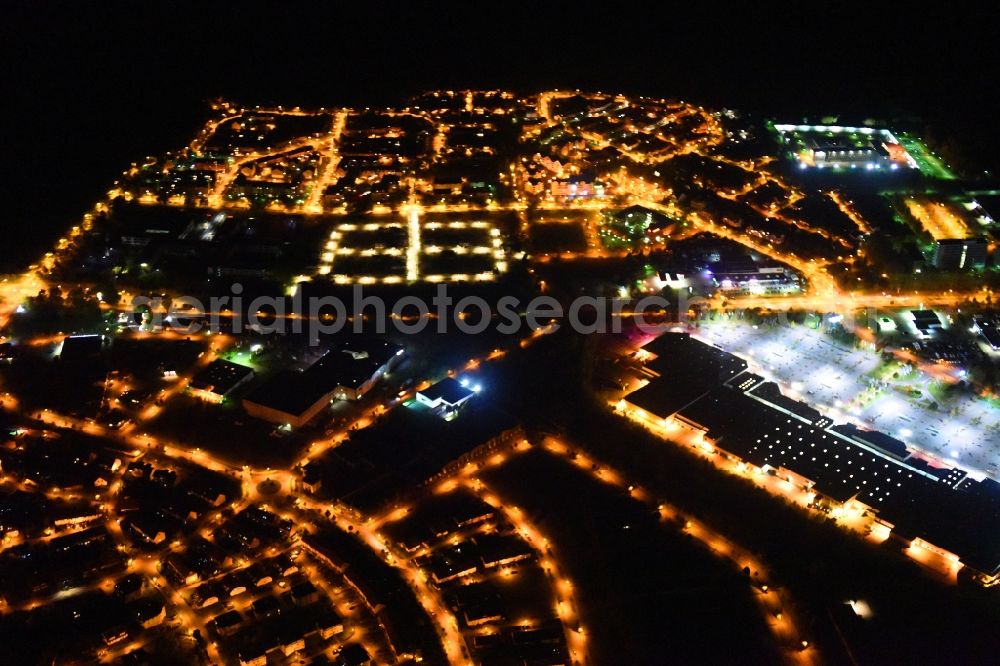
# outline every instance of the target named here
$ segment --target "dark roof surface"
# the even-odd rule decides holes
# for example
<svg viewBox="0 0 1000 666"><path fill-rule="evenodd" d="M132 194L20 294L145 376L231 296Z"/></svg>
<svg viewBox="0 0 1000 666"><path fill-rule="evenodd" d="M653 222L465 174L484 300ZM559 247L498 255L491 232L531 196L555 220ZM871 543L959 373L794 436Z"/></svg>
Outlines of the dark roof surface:
<svg viewBox="0 0 1000 666"><path fill-rule="evenodd" d="M756 466L789 470L813 482L816 491L840 503L855 497L893 525L894 533L909 538L918 537L958 555L963 562L987 574L1000 570L1000 484L989 479L978 481L959 468L934 467L923 460L909 457L904 443L883 433L842 425L825 428L812 407L782 396L776 385L749 381L754 377L748 373L726 383L717 379L704 396L679 409L678 416L704 427L720 448ZM644 347L659 356L653 361L664 376L627 398L645 409L644 402L666 413L687 389L677 384L656 387L674 377L688 377L700 370L706 384L711 384L712 370L723 368L722 376L739 365L729 355L708 345L675 335L670 338L661 336Z"/></svg>
<svg viewBox="0 0 1000 666"><path fill-rule="evenodd" d="M448 377L425 389L419 392L423 396L433 401L440 399L449 404L456 404L467 398L471 397L474 393L472 390L461 385L459 381L451 377Z"/></svg>
<svg viewBox="0 0 1000 666"><path fill-rule="evenodd" d="M668 332L654 339L642 347L646 351L655 354L657 358L647 364L647 367L664 376L701 385L707 389L738 374L748 368L745 360L721 349L692 338L689 334ZM682 364L677 361L683 359Z"/></svg>
<svg viewBox="0 0 1000 666"><path fill-rule="evenodd" d="M80 335L74 336L66 337L63 342L60 358L64 360L76 360L89 358L97 355L101 352L103 345L103 341L101 335Z"/></svg>
<svg viewBox="0 0 1000 666"><path fill-rule="evenodd" d="M652 382L628 395L625 399L630 403L658 417L666 418L707 393L703 385L659 379Z"/></svg>
<svg viewBox="0 0 1000 666"><path fill-rule="evenodd" d="M220 395L225 395L240 383L253 376L254 372L251 368L222 359L217 359L196 374L192 379L190 385L193 389L211 391Z"/></svg>
<svg viewBox="0 0 1000 666"><path fill-rule="evenodd" d="M304 378L304 373L287 370L279 372L263 384L254 390L246 397L247 401L291 415L300 415L304 413L326 395L327 391L323 390Z"/></svg>
<svg viewBox="0 0 1000 666"><path fill-rule="evenodd" d="M301 415L318 402L339 387L356 389L371 378L378 369L386 364L401 351L402 347L383 341L370 341L363 344L355 343L347 345L342 350L330 350L303 372L297 372L288 370L280 372L264 384L256 389L247 397L248 401L292 415Z"/></svg>

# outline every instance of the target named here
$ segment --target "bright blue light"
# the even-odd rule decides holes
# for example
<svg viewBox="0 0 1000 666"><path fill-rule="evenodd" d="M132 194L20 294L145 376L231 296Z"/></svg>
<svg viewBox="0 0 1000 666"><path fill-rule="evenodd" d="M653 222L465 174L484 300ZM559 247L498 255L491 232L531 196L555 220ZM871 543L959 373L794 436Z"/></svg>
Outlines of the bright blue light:
<svg viewBox="0 0 1000 666"><path fill-rule="evenodd" d="M469 383L468 379L464 378L463 377L460 381L460 385L463 387L468 387Z"/></svg>
<svg viewBox="0 0 1000 666"><path fill-rule="evenodd" d="M477 384L473 386L471 390L475 393L476 393L480 392L482 388L481 385Z"/></svg>

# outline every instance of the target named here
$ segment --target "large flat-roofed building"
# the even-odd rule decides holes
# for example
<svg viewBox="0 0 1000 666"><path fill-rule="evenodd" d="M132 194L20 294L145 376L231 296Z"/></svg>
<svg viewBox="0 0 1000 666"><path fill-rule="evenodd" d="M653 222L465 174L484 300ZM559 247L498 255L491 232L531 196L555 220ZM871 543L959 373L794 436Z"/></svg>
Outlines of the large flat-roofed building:
<svg viewBox="0 0 1000 666"><path fill-rule="evenodd" d="M308 370L320 384L333 387L333 398L341 400L357 400L367 393L388 370L390 365L403 352L402 348L386 342L377 342L345 347L336 352L328 352Z"/></svg>
<svg viewBox="0 0 1000 666"><path fill-rule="evenodd" d="M800 292L802 287L798 278L794 271L786 270L784 266L760 264L748 258L742 261L728 260L712 265L712 282L718 289L728 295L751 294L757 295L766 294L786 294Z"/></svg>
<svg viewBox="0 0 1000 666"><path fill-rule="evenodd" d="M904 318L910 321L917 336L921 338L926 338L933 337L937 331L942 330L944 327L942 322L938 315L932 310L912 310L904 315Z"/></svg>
<svg viewBox="0 0 1000 666"><path fill-rule="evenodd" d="M708 393L714 387L738 375L748 367L744 360L719 348L698 341L686 333L667 332L646 343L641 349L639 358L644 361L647 373L654 378L641 388L626 397L627 402L635 408L650 422L663 421ZM677 358L685 358L685 363L678 363Z"/></svg>
<svg viewBox="0 0 1000 666"><path fill-rule="evenodd" d="M965 270L985 267L987 255L987 244L985 239L979 238L971 239L943 239L935 242L932 263L937 268L949 270Z"/></svg>
<svg viewBox="0 0 1000 666"><path fill-rule="evenodd" d="M311 382L304 372L285 370L278 373L248 395L243 401L243 406L250 415L273 423L301 427L310 421L331 402L330 392Z"/></svg>
<svg viewBox="0 0 1000 666"><path fill-rule="evenodd" d="M645 364L647 368L660 376L670 375L676 382L681 380L707 387L723 382L746 370L748 364L742 358L711 345L706 344L685 333L667 332L643 345L642 350L644 358L654 357ZM686 361L682 364L677 363L677 358L682 358Z"/></svg>
<svg viewBox="0 0 1000 666"><path fill-rule="evenodd" d="M299 427L309 422L326 406L335 400L357 400L364 396L391 368L404 351L401 347L384 341L375 341L363 345L353 344L328 352L304 371L299 372L288 370L280 372L248 395L243 402L244 407L251 416L279 424Z"/></svg>
<svg viewBox="0 0 1000 666"><path fill-rule="evenodd" d="M252 380L255 375L252 369L223 359L217 359L204 368L193 377L189 385L192 394L207 401L214 402L221 402L237 389Z"/></svg>
<svg viewBox="0 0 1000 666"><path fill-rule="evenodd" d="M910 452L905 443L888 435L847 424L838 425L811 406L782 395L778 386L739 368L737 357L688 336L668 333L643 347L660 351L647 366L657 375L647 386L625 397L625 410L657 427L666 421L701 432L716 451L761 472L770 473L815 494L815 503L831 509L843 506L869 511L890 535L912 547L920 547L967 566L992 580L1000 574L1000 484L990 479L978 480L960 468L933 465Z"/></svg>
<svg viewBox="0 0 1000 666"><path fill-rule="evenodd" d="M103 336L95 334L89 335L77 335L64 338L60 353L60 360L75 362L91 359L99 355L104 347L104 340Z"/></svg>
<svg viewBox="0 0 1000 666"><path fill-rule="evenodd" d="M805 125L775 124L774 128L778 133L782 142L790 146L802 167L861 169L895 169L903 167L913 168L917 166L912 157L891 131L885 128L857 127L834 125Z"/></svg>
<svg viewBox="0 0 1000 666"><path fill-rule="evenodd" d="M677 414L687 423L703 428L715 447L758 469L776 474L811 490L834 505L851 504L871 510L896 538L908 543L915 542L990 576L1000 574L1000 484L988 479L979 482L958 468L935 467L899 448L902 443L881 434L835 427L821 428L781 411L730 386L722 386Z"/></svg>
<svg viewBox="0 0 1000 666"><path fill-rule="evenodd" d="M456 410L475 395L475 387L468 387L452 377L448 377L424 389L417 391L416 398L418 402L432 409L438 409L449 412Z"/></svg>
<svg viewBox="0 0 1000 666"><path fill-rule="evenodd" d="M817 166L831 166L835 165L846 166L859 165L863 166L881 160L885 154L878 151L876 145L869 143L858 145L851 142L814 136L809 136L805 141L809 154Z"/></svg>
<svg viewBox="0 0 1000 666"><path fill-rule="evenodd" d="M665 420L683 408L704 396L709 390L699 384L691 384L682 382L660 381L653 381L628 395L627 400L629 404L642 410L647 417L652 420Z"/></svg>
<svg viewBox="0 0 1000 666"><path fill-rule="evenodd" d="M995 319L980 317L974 318L973 330L979 334L986 342L992 350L996 351L1000 350L1000 330Z"/></svg>

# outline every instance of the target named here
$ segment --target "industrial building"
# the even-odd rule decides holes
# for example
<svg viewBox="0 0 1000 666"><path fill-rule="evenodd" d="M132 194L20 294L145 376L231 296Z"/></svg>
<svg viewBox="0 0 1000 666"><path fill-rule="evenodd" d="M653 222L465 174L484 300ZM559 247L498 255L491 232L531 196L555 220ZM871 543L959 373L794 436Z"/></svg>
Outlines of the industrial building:
<svg viewBox="0 0 1000 666"><path fill-rule="evenodd" d="M193 377L189 385L189 390L193 395L209 402L221 402L231 395L235 390L251 381L255 376L252 369L223 359L217 359L204 368Z"/></svg>
<svg viewBox="0 0 1000 666"><path fill-rule="evenodd" d="M987 255L987 244L985 239L979 238L971 238L969 239L944 239L935 241L932 262L934 267L947 270L963 270L981 268L985 266Z"/></svg>
<svg viewBox="0 0 1000 666"><path fill-rule="evenodd" d="M252 416L278 424L299 427L308 423L327 405L336 400L358 400L366 394L391 368L403 353L403 348L384 341L354 344L327 352L317 361L303 371L283 370L248 395L243 401L244 409Z"/></svg>
<svg viewBox="0 0 1000 666"><path fill-rule="evenodd" d="M92 359L100 354L104 347L104 340L103 336L95 334L83 335L68 336L63 340L59 355L60 359L71 362L84 361Z"/></svg>
<svg viewBox="0 0 1000 666"><path fill-rule="evenodd" d="M983 317L975 317L972 330L982 337L992 350L996 351L1000 350L1000 331L995 320Z"/></svg>

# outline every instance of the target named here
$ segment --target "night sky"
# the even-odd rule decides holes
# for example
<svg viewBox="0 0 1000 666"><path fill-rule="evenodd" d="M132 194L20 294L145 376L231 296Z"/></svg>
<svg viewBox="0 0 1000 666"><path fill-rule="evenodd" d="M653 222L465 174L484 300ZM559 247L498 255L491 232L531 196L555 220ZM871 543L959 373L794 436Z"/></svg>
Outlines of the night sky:
<svg viewBox="0 0 1000 666"><path fill-rule="evenodd" d="M700 10L683 10L703 3L651 3L648 11L636 3L602 3L599 10L568 3L533 3L521 9L511 3L407 3L365 2L354 9L347 3L208 3L25 2L5 5L0 23L3 83L3 201L4 263L40 252L102 193L130 162L184 145L207 114L205 100L219 94L247 103L283 103L291 105L388 104L426 88L506 86L517 91L577 87L678 98L714 106L730 106L786 119L840 112L872 116L915 115L967 146L969 156L988 169L1000 167L1000 104L996 89L1000 29L994 15L955 14L952 9L890 11L813 9L801 4L778 10L758 3L734 13L714 3Z"/></svg>

